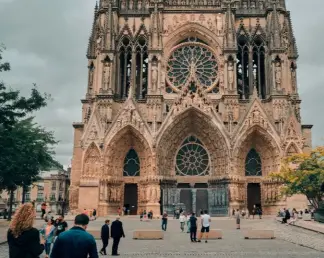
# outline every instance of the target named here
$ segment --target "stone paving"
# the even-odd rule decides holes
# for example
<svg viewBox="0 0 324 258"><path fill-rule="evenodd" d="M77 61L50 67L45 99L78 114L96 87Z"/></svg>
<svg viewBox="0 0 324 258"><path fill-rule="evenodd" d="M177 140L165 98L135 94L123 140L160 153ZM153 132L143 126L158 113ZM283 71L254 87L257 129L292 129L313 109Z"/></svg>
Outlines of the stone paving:
<svg viewBox="0 0 324 258"><path fill-rule="evenodd" d="M168 229L163 240L153 240L149 241L143 240L132 240L132 231L135 229L160 229L160 220L155 220L148 222L140 222L134 218L128 219L122 218L125 230L126 238L121 240L119 251L122 257L168 257L172 256L181 257L189 256L194 257L240 257L244 258L277 257L289 257L293 258L310 257L315 258L324 257L324 248L322 247L324 240L324 235L294 227L285 226L278 223L273 219L256 220L242 220L241 231L248 228L261 229L275 229L276 239L272 240L245 240L240 231L235 229L235 220L228 218L213 220L211 226L213 229L223 229L223 240L211 240L207 243L190 243L188 233L181 233L178 220L170 220L168 224ZM6 243L0 246L0 258L8 258L8 248ZM91 222L89 229L95 229L99 230L103 222L103 219ZM101 242L97 241L98 250L101 248ZM107 250L111 253L111 241ZM309 246L313 249L300 246L300 245ZM68 221L70 227L73 221Z"/></svg>

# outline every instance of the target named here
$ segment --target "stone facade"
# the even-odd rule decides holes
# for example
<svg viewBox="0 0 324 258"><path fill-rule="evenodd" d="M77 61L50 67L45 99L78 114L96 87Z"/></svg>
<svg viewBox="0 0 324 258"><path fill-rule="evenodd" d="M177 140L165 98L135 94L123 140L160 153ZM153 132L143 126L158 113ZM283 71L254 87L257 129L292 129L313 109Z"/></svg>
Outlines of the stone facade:
<svg viewBox="0 0 324 258"><path fill-rule="evenodd" d="M311 125L301 125L300 106L297 84L297 49L289 13L286 9L285 1L256 0L252 1L208 0L204 1L184 0L153 1L149 0L101 0L95 8L94 21L87 54L89 73L87 92L82 102L82 122L74 123L75 130L70 193L70 209L76 211L97 207L100 216L115 213L118 208L127 205L135 213L141 210L153 210L154 214L159 214L162 209L172 213L175 206L191 210L208 209L215 216L227 215L233 208L250 208L260 204L265 214L274 213L286 204L286 199L280 195L280 183L272 181L266 176L279 169L281 159L288 155L309 151L311 147Z"/></svg>

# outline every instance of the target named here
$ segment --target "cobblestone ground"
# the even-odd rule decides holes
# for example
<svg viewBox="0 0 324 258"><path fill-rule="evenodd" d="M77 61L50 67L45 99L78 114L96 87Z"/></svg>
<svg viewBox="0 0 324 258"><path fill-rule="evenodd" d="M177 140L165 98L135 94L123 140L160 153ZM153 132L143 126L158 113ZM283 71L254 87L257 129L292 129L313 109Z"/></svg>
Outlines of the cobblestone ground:
<svg viewBox="0 0 324 258"><path fill-rule="evenodd" d="M226 219L212 220L211 228L223 230L223 240L211 240L207 243L190 243L188 233L181 233L179 227L179 222L175 220L170 220L164 240L147 241L143 240L132 240L132 231L135 229L160 229L160 221L140 222L134 219L122 219L124 226L126 238L121 240L119 251L122 257L171 257L169 256L182 257L188 256L195 257L220 257L269 258L267 257L290 258L308 257L317 258L324 257L323 247L324 235L319 234L293 227L289 227L278 223L272 219L262 220L243 220L241 226L242 230L249 228L274 229L277 238L273 240L245 240L241 232L235 229L234 220ZM8 258L8 253L7 244L0 245L0 258ZM94 221L89 226L90 229L100 229L103 221ZM111 252L111 241L107 250L109 255ZM97 241L98 250L101 248L101 242ZM309 246L312 248L302 247L304 246ZM69 222L70 226L73 223Z"/></svg>

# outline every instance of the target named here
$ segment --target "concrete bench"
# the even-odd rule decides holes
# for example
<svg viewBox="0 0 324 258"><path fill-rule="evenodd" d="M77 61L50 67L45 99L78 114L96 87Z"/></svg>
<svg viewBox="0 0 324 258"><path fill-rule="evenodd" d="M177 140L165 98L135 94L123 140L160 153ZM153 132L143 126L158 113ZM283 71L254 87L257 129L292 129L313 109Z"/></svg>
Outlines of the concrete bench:
<svg viewBox="0 0 324 258"><path fill-rule="evenodd" d="M98 230L87 230L88 233L92 235L95 239L101 239L101 232Z"/></svg>
<svg viewBox="0 0 324 258"><path fill-rule="evenodd" d="M308 214L303 214L303 220L306 221L311 221L312 219L312 217L310 213Z"/></svg>
<svg viewBox="0 0 324 258"><path fill-rule="evenodd" d="M273 239L275 238L273 230L255 230L249 229L251 230L247 230L243 231L244 238L247 239Z"/></svg>
<svg viewBox="0 0 324 258"><path fill-rule="evenodd" d="M208 240L213 240L222 239L222 235L223 235L221 230L217 229L212 229L208 234ZM201 238L204 239L206 238Z"/></svg>
<svg viewBox="0 0 324 258"><path fill-rule="evenodd" d="M133 239L142 240L159 240L164 238L164 234L162 230L135 230L133 233Z"/></svg>

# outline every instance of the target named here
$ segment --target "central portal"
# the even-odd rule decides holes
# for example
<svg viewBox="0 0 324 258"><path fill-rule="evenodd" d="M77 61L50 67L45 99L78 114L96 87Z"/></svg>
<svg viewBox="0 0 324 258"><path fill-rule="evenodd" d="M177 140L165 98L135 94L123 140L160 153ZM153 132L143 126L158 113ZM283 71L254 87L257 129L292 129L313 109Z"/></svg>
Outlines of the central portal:
<svg viewBox="0 0 324 258"><path fill-rule="evenodd" d="M251 215L254 206L260 208L261 208L261 191L260 184L258 183L249 183L247 187L247 195L248 209Z"/></svg>
<svg viewBox="0 0 324 258"><path fill-rule="evenodd" d="M125 184L124 191L124 208L125 206L130 215L137 215L138 203L138 189L137 184Z"/></svg>

